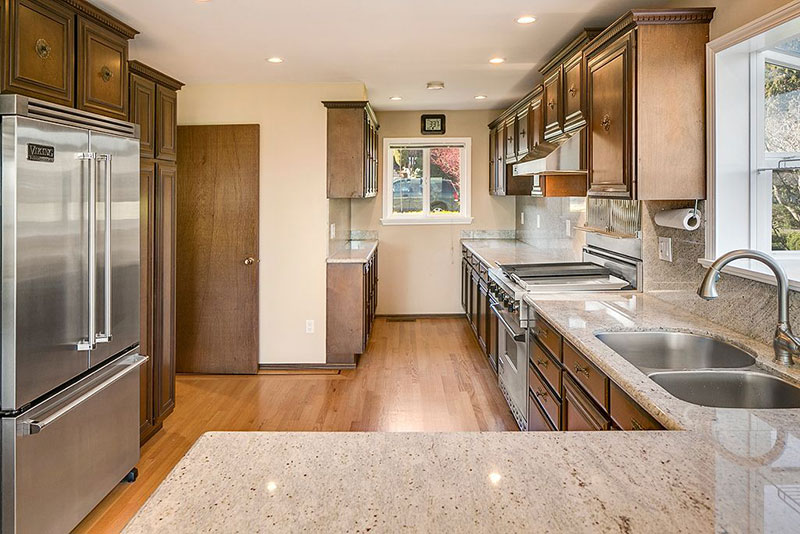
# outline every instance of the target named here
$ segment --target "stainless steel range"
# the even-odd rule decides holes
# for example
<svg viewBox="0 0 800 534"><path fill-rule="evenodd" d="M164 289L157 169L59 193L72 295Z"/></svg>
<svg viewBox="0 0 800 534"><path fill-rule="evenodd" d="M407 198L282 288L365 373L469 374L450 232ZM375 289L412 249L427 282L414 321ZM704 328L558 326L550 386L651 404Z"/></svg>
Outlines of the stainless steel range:
<svg viewBox="0 0 800 534"><path fill-rule="evenodd" d="M582 252L582 261L504 265L489 271L490 289L496 303L491 306L493 311L502 327L498 337L498 378L500 387L521 430L527 430L528 373L527 368L529 311L524 299L525 294L544 294L591 291L639 291L642 274L641 239L618 239L596 234L587 234L587 243Z"/></svg>

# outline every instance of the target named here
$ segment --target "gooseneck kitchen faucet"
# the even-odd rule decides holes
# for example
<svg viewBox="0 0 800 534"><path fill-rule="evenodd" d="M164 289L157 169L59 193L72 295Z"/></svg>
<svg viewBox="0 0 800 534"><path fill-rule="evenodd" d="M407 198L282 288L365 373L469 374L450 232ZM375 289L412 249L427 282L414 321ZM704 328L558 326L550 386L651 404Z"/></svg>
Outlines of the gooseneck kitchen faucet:
<svg viewBox="0 0 800 534"><path fill-rule="evenodd" d="M773 345L776 360L786 365L790 366L794 364L793 357L800 355L800 340L793 334L788 315L788 294L789 288L788 279L783 269L772 256L759 251L746 249L741 249L728 252L714 261L708 270L697 292L700 297L706 300L712 300L718 297L716 284L719 279L721 269L730 262L740 259L750 259L758 261L764 264L772 270L777 280L778 300L778 323L774 334Z"/></svg>

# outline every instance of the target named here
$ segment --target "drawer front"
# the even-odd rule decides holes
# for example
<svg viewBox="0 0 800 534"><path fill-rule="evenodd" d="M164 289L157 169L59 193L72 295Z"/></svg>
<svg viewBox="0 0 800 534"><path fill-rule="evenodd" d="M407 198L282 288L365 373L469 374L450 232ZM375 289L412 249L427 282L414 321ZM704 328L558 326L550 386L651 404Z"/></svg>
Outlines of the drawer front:
<svg viewBox="0 0 800 534"><path fill-rule="evenodd" d="M3 492L3 531L22 533L69 532L115 487L139 460L139 371L143 358L133 355L119 358L88 379L53 399L15 419L3 419L3 487L13 483L13 470L9 469L16 459L16 492ZM30 433L26 425L35 420L41 428L35 433ZM11 521L16 521L16 530L8 528ZM13 518L6 514L7 510L13 510Z"/></svg>
<svg viewBox="0 0 800 534"><path fill-rule="evenodd" d="M562 336L548 323L537 314L535 315L535 332L537 339L541 342L544 347L548 349L553 356L555 356L557 360L562 361Z"/></svg>
<svg viewBox="0 0 800 534"><path fill-rule="evenodd" d="M126 39L110 32L87 20L79 18L78 29L79 34L78 45L78 108L122 119L127 119L128 83L127 61L128 57L128 44Z"/></svg>
<svg viewBox="0 0 800 534"><path fill-rule="evenodd" d="M564 366L570 374L600 406L607 410L608 407L608 379L595 365L591 363L573 347L565 341L564 346Z"/></svg>
<svg viewBox="0 0 800 534"><path fill-rule="evenodd" d="M533 395L529 395L528 408L528 431L551 431L556 430L553 426L548 417L535 399Z"/></svg>
<svg viewBox="0 0 800 534"><path fill-rule="evenodd" d="M612 420L616 426L623 430L662 430L663 426L644 410L615 384L611 382L610 387L610 408L609 412Z"/></svg>
<svg viewBox="0 0 800 534"><path fill-rule="evenodd" d="M175 161L177 156L177 92L158 85L157 90L156 113L156 158Z"/></svg>
<svg viewBox="0 0 800 534"><path fill-rule="evenodd" d="M564 379L563 402L563 430L570 431L585 431L606 430L610 430L610 421L594 406L592 402L575 382L568 376Z"/></svg>
<svg viewBox="0 0 800 534"><path fill-rule="evenodd" d="M533 365L545 379L551 388L560 395L562 382L562 373L560 365L550 357L544 349L543 350L537 341L534 340L530 343L531 351L530 357L532 366Z"/></svg>
<svg viewBox="0 0 800 534"><path fill-rule="evenodd" d="M541 377L533 368L529 368L529 383L532 397L546 413L555 429L561 429L561 402L545 384Z"/></svg>
<svg viewBox="0 0 800 534"><path fill-rule="evenodd" d="M36 0L13 0L6 3L8 20L4 21L4 43L7 56L3 81L3 92L19 93L69 106L74 105L74 14L69 10L52 1L43 2Z"/></svg>

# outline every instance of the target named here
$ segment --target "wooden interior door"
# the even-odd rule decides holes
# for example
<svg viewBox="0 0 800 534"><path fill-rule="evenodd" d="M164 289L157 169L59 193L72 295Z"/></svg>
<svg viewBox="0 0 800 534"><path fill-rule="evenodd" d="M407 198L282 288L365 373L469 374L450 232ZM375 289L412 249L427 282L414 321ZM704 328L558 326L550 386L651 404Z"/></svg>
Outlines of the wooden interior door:
<svg viewBox="0 0 800 534"><path fill-rule="evenodd" d="M258 299L259 125L219 125L215 126L178 126L177 237L177 297L176 332L177 372L246 374L258 372Z"/></svg>

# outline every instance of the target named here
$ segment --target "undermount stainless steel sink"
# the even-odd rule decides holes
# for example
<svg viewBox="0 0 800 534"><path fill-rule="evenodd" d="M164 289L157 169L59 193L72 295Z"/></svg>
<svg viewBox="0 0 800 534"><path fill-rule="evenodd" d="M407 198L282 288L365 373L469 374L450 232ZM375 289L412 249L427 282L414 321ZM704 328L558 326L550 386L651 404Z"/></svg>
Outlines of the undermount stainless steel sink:
<svg viewBox="0 0 800 534"><path fill-rule="evenodd" d="M800 389L778 378L762 373L747 371L717 370L658 372L649 375L648 377L676 397L687 402L710 407L763 409L800 408Z"/></svg>
<svg viewBox="0 0 800 534"><path fill-rule="evenodd" d="M622 331L596 333L597 338L635 366L646 371L721 368L744 368L755 364L755 359L742 349L711 337L679 332L647 331L643 332Z"/></svg>

